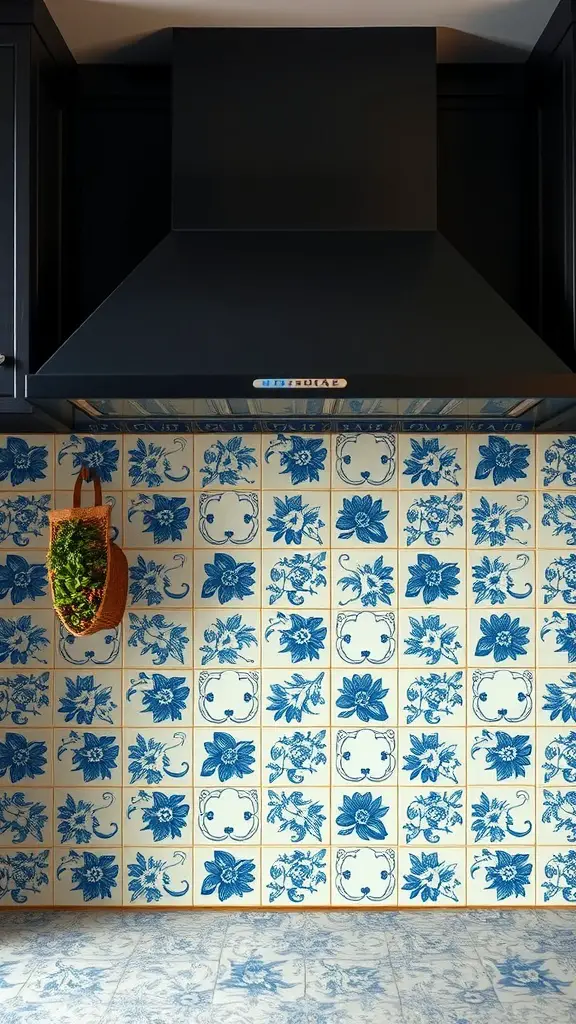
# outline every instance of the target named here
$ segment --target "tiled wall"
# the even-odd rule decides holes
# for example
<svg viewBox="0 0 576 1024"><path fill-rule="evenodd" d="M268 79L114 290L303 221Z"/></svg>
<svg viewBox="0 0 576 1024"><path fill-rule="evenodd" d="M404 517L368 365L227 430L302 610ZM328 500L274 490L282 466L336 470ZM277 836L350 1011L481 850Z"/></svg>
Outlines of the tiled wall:
<svg viewBox="0 0 576 1024"><path fill-rule="evenodd" d="M0 437L0 905L337 906L576 905L576 658L576 438L527 435L189 435ZM129 605L122 629L75 640L55 624L46 587L47 509L69 506L74 475L85 464L100 470L115 532L130 561Z"/></svg>

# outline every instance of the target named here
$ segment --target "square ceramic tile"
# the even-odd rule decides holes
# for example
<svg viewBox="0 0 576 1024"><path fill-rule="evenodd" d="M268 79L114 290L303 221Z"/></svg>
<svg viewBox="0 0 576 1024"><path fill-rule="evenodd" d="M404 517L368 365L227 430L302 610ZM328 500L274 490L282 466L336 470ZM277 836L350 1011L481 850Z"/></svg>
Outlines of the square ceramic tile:
<svg viewBox="0 0 576 1024"><path fill-rule="evenodd" d="M333 645L332 664L338 669L351 666L360 667L364 670L382 666L394 667L398 661L397 614L391 611L378 612L362 611L339 612L333 615Z"/></svg>
<svg viewBox="0 0 576 1024"><path fill-rule="evenodd" d="M570 607L576 603L576 552L564 550L544 550L539 551L538 562L537 593L537 605L554 608L559 607Z"/></svg>
<svg viewBox="0 0 576 1024"><path fill-rule="evenodd" d="M122 437L115 435L55 435L55 484L57 490L72 491L76 479L81 469L86 468L98 473L103 486L113 490L122 490Z"/></svg>
<svg viewBox="0 0 576 1024"><path fill-rule="evenodd" d="M0 554L0 608L9 612L52 607L51 597L49 589L45 555L39 551L20 554L5 551Z"/></svg>
<svg viewBox="0 0 576 1024"><path fill-rule="evenodd" d="M361 488L367 491L374 489L392 489L398 487L397 466L397 455L398 436L390 433L367 433L358 433L340 434L332 437L333 459L332 487L339 487Z"/></svg>
<svg viewBox="0 0 576 1024"><path fill-rule="evenodd" d="M261 526L260 495L254 491L240 490L221 491L215 492L200 492L195 495L195 519L194 546L199 548L226 547L229 552L240 551L246 548L258 548L263 542L260 535Z"/></svg>
<svg viewBox="0 0 576 1024"><path fill-rule="evenodd" d="M245 551L197 550L195 556L195 567L194 602L196 609L215 608L225 612L232 608L261 607L261 551L249 549Z"/></svg>
<svg viewBox="0 0 576 1024"><path fill-rule="evenodd" d="M20 666L26 671L41 669L46 666L51 667L54 662L54 626L55 618L52 610L22 609L17 607L2 609L3 613L0 617L0 665L9 670Z"/></svg>
<svg viewBox="0 0 576 1024"><path fill-rule="evenodd" d="M370 548L387 546L398 547L398 500L396 491L372 491L368 493L361 491L355 492L351 489L347 491L333 491L331 497L331 526L332 530L331 541L332 548L359 548L368 552Z"/></svg>
<svg viewBox="0 0 576 1024"><path fill-rule="evenodd" d="M210 781L219 781L215 779L207 781L206 788L198 788L194 790L195 812L195 826L194 841L196 845L209 845L223 842L236 844L240 847L244 844L258 845L262 842L261 823L260 789L251 788L237 788L233 786L214 788L209 788Z"/></svg>
<svg viewBox="0 0 576 1024"><path fill-rule="evenodd" d="M259 489L261 485L261 435L220 434L215 437L207 434L201 434L194 437L195 447L195 489L200 490L219 490L229 488L238 488L242 490Z"/></svg>
<svg viewBox="0 0 576 1024"><path fill-rule="evenodd" d="M263 728L261 733L262 753L262 785L325 786L330 784L330 737L326 729Z"/></svg>
<svg viewBox="0 0 576 1024"><path fill-rule="evenodd" d="M475 435L469 434L467 440L468 488L473 489L515 487L531 489L535 487L535 447L534 434L495 435Z"/></svg>
<svg viewBox="0 0 576 1024"><path fill-rule="evenodd" d="M34 493L0 494L0 545L4 551L9 550L18 553L24 548L46 551L49 544L49 512L53 507L53 492L35 489Z"/></svg>
<svg viewBox="0 0 576 1024"><path fill-rule="evenodd" d="M398 603L401 608L428 608L433 611L442 611L448 607L465 608L467 603L466 598L466 559L463 551L446 549L442 551L441 556L428 551L404 550L399 551Z"/></svg>
<svg viewBox="0 0 576 1024"><path fill-rule="evenodd" d="M467 541L470 550L481 548L489 549L496 556L501 548L512 548L518 551L535 546L537 542L535 494L520 487L517 491L500 491L486 489L468 494L468 518Z"/></svg>
<svg viewBox="0 0 576 1024"><path fill-rule="evenodd" d="M4 670L0 676L0 720L8 727L38 727L51 725L53 714L53 684L51 671L45 670L19 671L17 667Z"/></svg>
<svg viewBox="0 0 576 1024"><path fill-rule="evenodd" d="M571 489L576 487L576 436L568 434L542 434L537 436L537 487L550 488L548 487Z"/></svg>
<svg viewBox="0 0 576 1024"><path fill-rule="evenodd" d="M261 717L264 725L272 726L276 723L317 726L330 724L330 672L325 669L312 668L300 670L295 666L285 671L281 669L265 669L262 673Z"/></svg>
<svg viewBox="0 0 576 1024"><path fill-rule="evenodd" d="M149 436L124 435L124 472L123 485L124 489L159 490L193 489L194 484L192 471L193 461L193 437L161 436Z"/></svg>
<svg viewBox="0 0 576 1024"><path fill-rule="evenodd" d="M240 669L212 669L196 673L196 702L197 708L196 725L239 725L249 724L257 727L260 723L260 672Z"/></svg>
<svg viewBox="0 0 576 1024"><path fill-rule="evenodd" d="M125 789L123 793L124 814L123 825L123 836L124 848L141 844L161 846L190 847L192 843L193 816L192 811L192 788L177 788L171 789Z"/></svg>
<svg viewBox="0 0 576 1024"><path fill-rule="evenodd" d="M474 609L469 612L468 631L468 664L483 668L535 666L536 662L535 611L516 607L509 609L498 608L483 610Z"/></svg>
<svg viewBox="0 0 576 1024"><path fill-rule="evenodd" d="M402 668L412 666L425 670L431 667L447 668L465 665L467 648L466 633L466 611L448 608L443 610L415 609L411 612L404 610L399 613L399 664Z"/></svg>
<svg viewBox="0 0 576 1024"><path fill-rule="evenodd" d="M472 906L513 906L519 909L524 905L528 907L535 904L535 847L501 847L478 850L470 848L467 850L468 874L467 884L468 904Z"/></svg>
<svg viewBox="0 0 576 1024"><path fill-rule="evenodd" d="M429 490L463 489L466 485L466 435L452 434L443 434L438 437L419 435L399 434L399 462L400 466L399 483L400 488L425 488Z"/></svg>
<svg viewBox="0 0 576 1024"><path fill-rule="evenodd" d="M14 492L33 489L38 485L52 492L54 481L54 456L53 451L54 435L28 434L22 436L14 435L0 435L0 490Z"/></svg>
<svg viewBox="0 0 576 1024"><path fill-rule="evenodd" d="M53 790L54 799L55 845L85 848L88 847L118 846L122 840L122 788L109 789L103 784L101 790L71 787Z"/></svg>
<svg viewBox="0 0 576 1024"><path fill-rule="evenodd" d="M260 612L252 609L238 610L234 608L221 611L217 609L194 611L194 661L197 666L216 669L220 666L234 666L251 669L260 667L262 654L260 643Z"/></svg>
<svg viewBox="0 0 576 1024"><path fill-rule="evenodd" d="M453 787L462 787L466 779L466 733L464 728L441 728L430 727L416 730L405 728L399 729L399 748L398 752L399 772L398 777L400 786Z"/></svg>
<svg viewBox="0 0 576 1024"><path fill-rule="evenodd" d="M78 637L73 636L60 622L56 620L56 639L55 664L57 668L89 670L99 668L119 668L121 664L122 652L121 642L122 636L121 626L102 630L90 636Z"/></svg>
<svg viewBox="0 0 576 1024"><path fill-rule="evenodd" d="M53 785L53 762L52 729L32 729L13 726L9 728L0 730L0 783L9 788L16 786L37 787L45 787Z"/></svg>
<svg viewBox="0 0 576 1024"><path fill-rule="evenodd" d="M110 533L110 539L120 545L123 541L123 498L122 491L111 492L104 487L102 500L104 504L109 505L111 510L110 517L111 528ZM63 509L71 507L72 503L72 496L70 491L57 490L54 495L54 508ZM81 493L81 507L86 508L94 505L94 492L92 484L84 484Z"/></svg>
<svg viewBox="0 0 576 1024"><path fill-rule="evenodd" d="M465 791L461 788L447 788L443 785L430 789L415 788L404 786L399 789L399 845L414 847L426 846L432 849L438 846L464 845L466 840L465 831L466 812Z"/></svg>
<svg viewBox="0 0 576 1024"><path fill-rule="evenodd" d="M176 785L188 786L192 784L192 730L157 727L148 729L123 729L123 786L159 786L164 787Z"/></svg>
<svg viewBox="0 0 576 1024"><path fill-rule="evenodd" d="M332 604L334 608L340 609L345 607L356 610L371 608L379 611L397 607L399 586L397 575L398 569L398 552L393 549L375 549L368 552L353 548L347 551L335 552L332 564Z"/></svg>
<svg viewBox="0 0 576 1024"><path fill-rule="evenodd" d="M320 547L330 546L330 523L332 496L330 491L315 491L311 493L289 492L287 487L276 491L262 491L262 546L280 552L289 548L291 552L305 548L314 550Z"/></svg>
<svg viewBox="0 0 576 1024"><path fill-rule="evenodd" d="M539 667L548 668L555 668L567 673L576 657L576 611L571 611L567 609L558 610L538 609L537 616L537 663Z"/></svg>
<svg viewBox="0 0 576 1024"><path fill-rule="evenodd" d="M383 845L394 846L398 843L397 792L396 787L370 786L364 784L350 788L332 787L331 797L332 813L332 843L343 846Z"/></svg>
<svg viewBox="0 0 576 1024"><path fill-rule="evenodd" d="M283 552L273 549L265 549L262 553L262 579L261 602L262 607L290 609L326 608L330 603L330 554L326 551L303 551Z"/></svg>
<svg viewBox="0 0 576 1024"><path fill-rule="evenodd" d="M122 906L122 850L117 847L90 851L77 848L54 851L55 870L54 891L54 901L57 906L67 907L88 905L92 907L103 906Z"/></svg>
<svg viewBox="0 0 576 1024"><path fill-rule="evenodd" d="M123 897L124 905L128 907L148 907L190 907L192 903L192 850L164 850L160 852L154 847L138 847L124 848Z"/></svg>
<svg viewBox="0 0 576 1024"><path fill-rule="evenodd" d="M541 726L552 725L556 722L561 727L565 725L576 727L576 672L565 669L539 669L536 674L537 682L537 724Z"/></svg>
<svg viewBox="0 0 576 1024"><path fill-rule="evenodd" d="M397 904L396 853L395 849L378 847L348 848L332 847L333 882L332 887L332 901L333 905L357 906L364 910L377 905L388 904Z"/></svg>
<svg viewBox="0 0 576 1024"><path fill-rule="evenodd" d="M96 669L98 670L77 672L59 670L54 673L54 726L61 727L110 725L119 727L122 723L122 674L120 669Z"/></svg>
<svg viewBox="0 0 576 1024"><path fill-rule="evenodd" d="M195 786L212 786L252 787L260 785L260 759L261 743L260 730L256 728L240 727L229 727L224 730L199 728L195 729L195 755L194 764Z"/></svg>
<svg viewBox="0 0 576 1024"><path fill-rule="evenodd" d="M133 670L125 672L123 677L124 695L123 722L125 726L150 727L155 725L184 727L191 726L193 722L193 679L191 671L164 669L160 671L152 669L146 671Z"/></svg>
<svg viewBox="0 0 576 1024"><path fill-rule="evenodd" d="M275 490L283 488L302 490L317 488L330 487L331 482L330 465L330 435L271 434L262 435L262 488Z"/></svg>
<svg viewBox="0 0 576 1024"><path fill-rule="evenodd" d="M537 523L538 527L538 544L541 549L570 548L576 546L576 502L573 494L567 491L540 491L538 495Z"/></svg>
<svg viewBox="0 0 576 1024"><path fill-rule="evenodd" d="M170 668L191 668L193 663L192 624L193 614L191 609L177 609L171 608L161 611L154 608L128 612L124 619L124 666L145 669L155 666Z"/></svg>
<svg viewBox="0 0 576 1024"><path fill-rule="evenodd" d="M576 763L575 750L576 734L568 725L555 728L540 727L537 731L536 785L541 786L573 786L576 779Z"/></svg>
<svg viewBox="0 0 576 1024"><path fill-rule="evenodd" d="M563 848L556 846L540 846L537 851L536 898L537 904L547 906L561 906L573 910L574 872L576 865L576 850ZM573 980L567 977L566 984Z"/></svg>
<svg viewBox="0 0 576 1024"><path fill-rule="evenodd" d="M576 805L574 787L558 786L553 783L548 787L537 789L537 837L539 845L549 845L568 846L576 843Z"/></svg>
<svg viewBox="0 0 576 1024"><path fill-rule="evenodd" d="M364 726L360 728L348 728L332 729L332 782L341 785L357 786L361 784L379 785L397 783L398 744L397 733L395 729L375 729Z"/></svg>
<svg viewBox="0 0 576 1024"><path fill-rule="evenodd" d="M53 885L53 851L49 849L29 850L17 850L13 848L0 849L0 870L5 881L5 890L13 905L21 905L25 907L49 907L55 904Z"/></svg>
<svg viewBox="0 0 576 1024"><path fill-rule="evenodd" d="M510 608L532 607L542 602L538 595L535 577L536 573L536 560L534 551L513 552L508 549L504 552L477 550L468 550L468 563L468 607L497 611L503 604Z"/></svg>
<svg viewBox="0 0 576 1024"><path fill-rule="evenodd" d="M53 789L28 788L26 777L19 787L12 789L0 789L0 826L2 833L4 846L35 848L53 845Z"/></svg>
<svg viewBox="0 0 576 1024"><path fill-rule="evenodd" d="M194 852L194 905L198 906L233 907L256 906L261 904L260 848L243 850L223 844L218 846L196 848Z"/></svg>
<svg viewBox="0 0 576 1024"><path fill-rule="evenodd" d="M266 668L280 668L285 671L291 668L327 668L330 664L330 612L326 610L299 611L295 612L271 611L267 609L262 616L262 665Z"/></svg>
<svg viewBox="0 0 576 1024"><path fill-rule="evenodd" d="M438 547L461 548L466 547L466 492L459 491L453 492L442 490L433 493L423 490L400 490L398 501L398 547L433 549Z"/></svg>
<svg viewBox="0 0 576 1024"><path fill-rule="evenodd" d="M412 849L401 847L398 852L398 902L400 906L423 907L449 907L466 905L466 852L464 848L442 848L438 850L419 848Z"/></svg>
<svg viewBox="0 0 576 1024"><path fill-rule="evenodd" d="M438 671L432 668L401 669L398 674L398 721L400 725L431 726L441 725L456 726L466 724L466 691L464 670L443 669Z"/></svg>
<svg viewBox="0 0 576 1024"><path fill-rule="evenodd" d="M294 845L325 845L330 843L330 820L331 790L327 787L319 787L307 785L303 787L274 788L264 787L262 791L262 844L274 846L281 843L287 846Z"/></svg>
<svg viewBox="0 0 576 1024"><path fill-rule="evenodd" d="M532 727L508 727L504 729L492 729L478 727L467 728L468 757L467 762L467 784L485 787L532 786L536 783L536 730Z"/></svg>
<svg viewBox="0 0 576 1024"><path fill-rule="evenodd" d="M68 728L54 729L54 775L55 785L60 787L85 785L103 787L101 785L122 786L122 751L123 737L121 729L110 729L78 730Z"/></svg>
<svg viewBox="0 0 576 1024"><path fill-rule="evenodd" d="M476 724L499 725L505 729L508 725L535 724L535 705L536 699L534 683L535 674L533 670L496 667L491 668L468 670L468 724L472 726Z"/></svg>
<svg viewBox="0 0 576 1024"><path fill-rule="evenodd" d="M163 547L192 547L193 527L193 493L175 494L128 492L124 492L124 522L123 531L125 547L135 549Z"/></svg>
<svg viewBox="0 0 576 1024"><path fill-rule="evenodd" d="M193 550L182 550L160 549L153 551L140 551L127 549L125 553L128 560L129 584L127 608L146 608L156 610L171 607L180 609L192 607L194 595L192 587L193 573Z"/></svg>
<svg viewBox="0 0 576 1024"><path fill-rule="evenodd" d="M330 904L330 849L304 848L292 849L291 848L262 848L262 905L267 906L288 907L301 906L305 908L310 905L325 906Z"/></svg>
<svg viewBox="0 0 576 1024"><path fill-rule="evenodd" d="M332 718L333 724L345 727L356 725L369 724L379 728L397 725L397 671L393 669L385 669L366 671L341 670L332 671L332 701L333 705Z"/></svg>
<svg viewBox="0 0 576 1024"><path fill-rule="evenodd" d="M537 823L536 792L533 787L520 785L487 787L468 786L467 795L467 844L482 850L486 846L509 846L533 844L539 827Z"/></svg>

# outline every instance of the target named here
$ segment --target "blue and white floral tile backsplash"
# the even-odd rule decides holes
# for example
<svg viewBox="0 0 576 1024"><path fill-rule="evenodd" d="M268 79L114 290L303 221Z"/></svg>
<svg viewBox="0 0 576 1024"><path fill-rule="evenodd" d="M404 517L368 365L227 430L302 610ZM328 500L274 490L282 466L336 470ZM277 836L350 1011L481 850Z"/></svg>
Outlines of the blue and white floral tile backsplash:
<svg viewBox="0 0 576 1024"><path fill-rule="evenodd" d="M344 434L343 435L35 436L0 436L0 906L358 906L576 906L576 436ZM99 470L115 536L127 553L130 575L128 607L122 628L75 640L58 624L50 608L45 563L49 509L69 506L74 478L83 465Z"/></svg>

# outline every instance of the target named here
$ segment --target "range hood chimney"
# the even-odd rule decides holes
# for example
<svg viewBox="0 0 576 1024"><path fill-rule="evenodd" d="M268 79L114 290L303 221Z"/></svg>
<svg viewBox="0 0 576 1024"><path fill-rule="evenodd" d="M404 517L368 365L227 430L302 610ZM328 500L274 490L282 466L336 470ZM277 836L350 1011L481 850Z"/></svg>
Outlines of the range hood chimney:
<svg viewBox="0 0 576 1024"><path fill-rule="evenodd" d="M378 29L178 29L173 32L173 140L172 231L26 383L31 400L70 399L92 414L121 415L121 403L134 400L133 413L181 415L191 399L214 401L213 411L251 412L264 384L270 396L285 396L284 385L297 386L303 396L319 387L328 399L385 398L393 402L431 396L439 412L458 399L510 398L511 408L541 397L574 393L574 377L564 364L437 231L436 33L434 29Z"/></svg>

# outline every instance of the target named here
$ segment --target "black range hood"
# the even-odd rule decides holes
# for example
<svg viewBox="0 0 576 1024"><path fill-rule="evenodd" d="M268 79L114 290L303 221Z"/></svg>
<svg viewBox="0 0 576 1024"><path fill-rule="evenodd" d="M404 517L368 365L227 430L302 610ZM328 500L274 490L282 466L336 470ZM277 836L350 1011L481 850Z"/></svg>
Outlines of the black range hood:
<svg viewBox="0 0 576 1024"><path fill-rule="evenodd" d="M286 411L289 392L295 412L398 415L521 415L544 396L563 400L576 395L575 378L569 369L437 231L436 34L434 29L296 29L292 30L200 29L173 32L173 168L172 231L26 383L31 401L67 399L95 417L247 416Z"/></svg>

